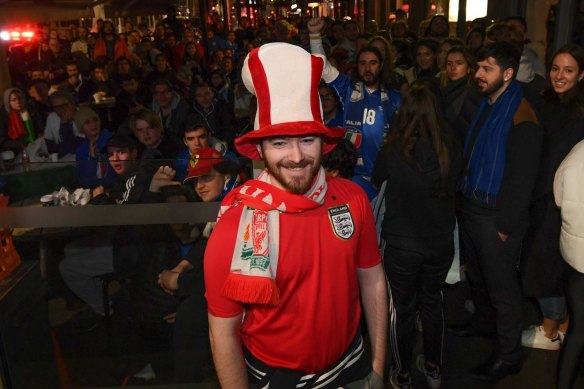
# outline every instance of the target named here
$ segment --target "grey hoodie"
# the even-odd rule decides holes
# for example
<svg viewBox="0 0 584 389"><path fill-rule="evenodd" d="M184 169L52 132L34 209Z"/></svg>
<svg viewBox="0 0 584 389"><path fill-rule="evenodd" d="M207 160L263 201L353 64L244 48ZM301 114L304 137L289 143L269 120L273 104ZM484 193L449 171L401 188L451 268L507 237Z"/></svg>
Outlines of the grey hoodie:
<svg viewBox="0 0 584 389"><path fill-rule="evenodd" d="M16 88L8 88L4 93L3 99L4 105L5 110L9 113L10 113L10 95L14 92L18 93L21 95L24 105L26 102L26 97L25 95L20 89Z"/></svg>

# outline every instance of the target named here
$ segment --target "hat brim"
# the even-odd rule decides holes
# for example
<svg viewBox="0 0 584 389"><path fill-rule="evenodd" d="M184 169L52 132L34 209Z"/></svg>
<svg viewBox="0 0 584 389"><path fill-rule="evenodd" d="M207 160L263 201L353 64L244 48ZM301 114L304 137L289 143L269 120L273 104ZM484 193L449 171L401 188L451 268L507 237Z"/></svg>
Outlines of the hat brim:
<svg viewBox="0 0 584 389"><path fill-rule="evenodd" d="M190 175L187 171L187 177L183 180L183 184L186 184L193 179L198 178L207 174L217 165L225 161L225 158L206 158L199 161L199 166L195 169L191 170Z"/></svg>
<svg viewBox="0 0 584 389"><path fill-rule="evenodd" d="M261 160L261 157L256 146L262 139L271 138L281 136L288 137L292 137L310 135L323 135L323 154L330 152L337 144L340 139L344 137L346 131L341 128L326 127L324 124L312 121L304 122L290 122L277 124L264 127L247 133L234 141L236 149L241 155L254 160Z"/></svg>

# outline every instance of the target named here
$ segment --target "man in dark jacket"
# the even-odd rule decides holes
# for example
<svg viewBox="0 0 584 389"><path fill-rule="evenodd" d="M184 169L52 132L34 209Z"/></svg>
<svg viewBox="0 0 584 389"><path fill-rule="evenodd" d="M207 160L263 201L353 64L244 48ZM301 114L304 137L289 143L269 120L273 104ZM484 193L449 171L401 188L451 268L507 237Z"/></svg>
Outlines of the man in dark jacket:
<svg viewBox="0 0 584 389"><path fill-rule="evenodd" d="M166 135L175 137L179 142L182 137L187 117L190 111L188 104L178 93L174 91L171 82L165 79L158 79L152 84L151 89L153 98L151 110L158 115L163 126Z"/></svg>
<svg viewBox="0 0 584 389"><path fill-rule="evenodd" d="M520 371L522 365L521 346L520 342L522 325L521 308L522 297L516 269L523 238L527 228L529 204L536 177L540 157L543 134L535 113L525 98L522 87L515 79L519 65L520 51L513 45L504 41L499 41L483 47L477 54L479 68L476 73L477 86L485 96L466 136L463 155L463 172L459 187L462 197L460 208L461 249L467 261L467 274L472 288L475 312L467 327L455 329L454 333L461 336L469 336L497 333L498 353L486 364L475 369L474 374L477 378L494 381Z"/></svg>
<svg viewBox="0 0 584 389"><path fill-rule="evenodd" d="M99 102L99 100L104 97L115 97L119 95L120 91L119 85L112 79L110 79L105 67L105 63L99 61L94 64L90 73L90 78L87 82L83 83L79 89L78 94L79 102Z"/></svg>

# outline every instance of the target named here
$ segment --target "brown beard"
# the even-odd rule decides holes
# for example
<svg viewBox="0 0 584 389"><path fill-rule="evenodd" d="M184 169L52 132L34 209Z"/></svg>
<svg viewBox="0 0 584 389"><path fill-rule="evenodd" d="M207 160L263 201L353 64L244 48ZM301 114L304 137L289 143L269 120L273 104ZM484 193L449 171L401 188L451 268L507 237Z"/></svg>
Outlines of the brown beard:
<svg viewBox="0 0 584 389"><path fill-rule="evenodd" d="M502 75L501 74L501 78L497 80L494 84L488 85L490 84L487 84L487 88L484 90L480 90L483 95L485 96L489 96L493 93L497 91L504 86L504 79Z"/></svg>
<svg viewBox="0 0 584 389"><path fill-rule="evenodd" d="M294 194L304 195L310 189L317 175L320 168L320 157L316 161L310 158L305 159L297 163L287 162L288 163L280 162L276 163L275 166L266 162L266 167L270 175L276 179L284 189ZM281 173L279 169L286 168L304 167L312 164L312 168L307 177L296 177L287 181Z"/></svg>

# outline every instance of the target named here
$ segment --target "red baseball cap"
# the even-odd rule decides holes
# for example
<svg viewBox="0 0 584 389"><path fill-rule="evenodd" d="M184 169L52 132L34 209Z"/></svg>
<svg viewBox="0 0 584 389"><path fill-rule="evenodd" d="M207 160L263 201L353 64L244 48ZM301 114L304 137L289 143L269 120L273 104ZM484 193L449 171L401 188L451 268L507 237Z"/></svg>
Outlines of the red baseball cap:
<svg viewBox="0 0 584 389"><path fill-rule="evenodd" d="M202 147L198 152L198 153L192 156L188 163L188 168L187 175L183 182L186 183L190 180L204 175L210 172L214 166L224 161L224 159L220 153L214 149L209 147Z"/></svg>

